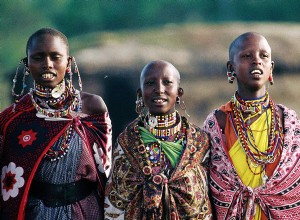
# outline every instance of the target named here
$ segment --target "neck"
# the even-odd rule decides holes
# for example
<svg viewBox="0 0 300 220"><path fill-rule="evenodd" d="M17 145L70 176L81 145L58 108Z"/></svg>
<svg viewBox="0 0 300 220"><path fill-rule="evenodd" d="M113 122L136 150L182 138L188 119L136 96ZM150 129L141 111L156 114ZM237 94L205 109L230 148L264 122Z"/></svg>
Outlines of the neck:
<svg viewBox="0 0 300 220"><path fill-rule="evenodd" d="M239 88L236 93L240 96L238 97L240 97L245 100L253 100L262 98L267 92L265 88L259 89L261 90L254 91L250 91L247 89L248 90L242 89Z"/></svg>

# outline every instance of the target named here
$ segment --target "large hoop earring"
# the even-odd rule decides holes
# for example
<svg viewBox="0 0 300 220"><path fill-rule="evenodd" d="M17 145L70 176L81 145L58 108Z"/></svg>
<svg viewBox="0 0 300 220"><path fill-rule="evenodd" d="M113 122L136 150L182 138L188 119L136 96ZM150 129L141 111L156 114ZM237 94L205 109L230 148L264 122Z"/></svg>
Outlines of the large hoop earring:
<svg viewBox="0 0 300 220"><path fill-rule="evenodd" d="M144 107L145 107L142 97L137 96L136 105L136 110L135 108L137 115L138 113L139 117L142 117L143 115Z"/></svg>
<svg viewBox="0 0 300 220"><path fill-rule="evenodd" d="M227 71L228 82L231 84L233 83L236 75L234 71L231 72Z"/></svg>
<svg viewBox="0 0 300 220"><path fill-rule="evenodd" d="M176 99L176 103L179 105L180 109L184 111L187 116L190 117L189 113L188 115L186 108L187 110L187 108L184 101L179 98L181 97L177 97Z"/></svg>
<svg viewBox="0 0 300 220"><path fill-rule="evenodd" d="M26 61L25 59L27 58L22 58L24 59L21 59L16 70L15 75L13 79L12 92L12 96L14 97L15 101L15 103L17 103L24 93L25 88L27 87L26 82L26 77L29 76L30 72ZM23 71L22 84L22 88L19 94L16 93L15 88L16 90L16 86L18 79L18 77L19 69L22 63L23 63L24 66Z"/></svg>
<svg viewBox="0 0 300 220"><path fill-rule="evenodd" d="M67 68L66 67L66 72L67 74L65 75L69 75L69 83L70 89L73 85L72 86L73 81L72 76L73 76L72 67L72 60L74 64L74 73L77 74L78 78L79 90L81 93L82 89L82 82L79 70L76 62L75 57L72 56L68 59L70 59L70 63L69 61Z"/></svg>

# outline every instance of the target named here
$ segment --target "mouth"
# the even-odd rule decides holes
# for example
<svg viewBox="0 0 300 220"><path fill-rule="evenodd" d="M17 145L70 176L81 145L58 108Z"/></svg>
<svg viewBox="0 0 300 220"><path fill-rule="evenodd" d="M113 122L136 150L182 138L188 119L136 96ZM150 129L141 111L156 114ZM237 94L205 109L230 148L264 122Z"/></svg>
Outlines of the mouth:
<svg viewBox="0 0 300 220"><path fill-rule="evenodd" d="M168 101L166 100L168 99L160 98L153 98L152 101L157 104L162 104Z"/></svg>
<svg viewBox="0 0 300 220"><path fill-rule="evenodd" d="M54 78L56 75L55 73L49 72L45 72L41 74L41 78L47 80Z"/></svg>
<svg viewBox="0 0 300 220"><path fill-rule="evenodd" d="M263 73L263 71L259 69L255 69L250 72L252 75L262 75Z"/></svg>
<svg viewBox="0 0 300 220"><path fill-rule="evenodd" d="M251 71L250 74L256 79L260 79L263 74L263 71L260 69L255 69Z"/></svg>

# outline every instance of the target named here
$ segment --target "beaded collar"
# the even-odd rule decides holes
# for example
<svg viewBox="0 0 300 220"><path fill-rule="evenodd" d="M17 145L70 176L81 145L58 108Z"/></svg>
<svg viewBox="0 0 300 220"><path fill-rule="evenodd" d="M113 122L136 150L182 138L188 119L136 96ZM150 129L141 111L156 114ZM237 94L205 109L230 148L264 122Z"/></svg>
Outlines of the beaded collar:
<svg viewBox="0 0 300 220"><path fill-rule="evenodd" d="M80 108L80 103L79 92L73 87L70 88L67 84L66 86L63 80L64 87L60 82L59 86L54 88L54 89L44 88L36 84L35 89L30 91L31 100L38 113L37 112L37 116L43 118L47 119L52 118L59 119L69 115L71 111L75 111ZM47 98L51 92L58 88L63 88L64 92L60 96L56 98Z"/></svg>
<svg viewBox="0 0 300 220"><path fill-rule="evenodd" d="M177 111L173 113L168 115L162 116L155 116L150 114L146 116L144 121L145 127L146 129L152 133L155 137L160 138L168 138L168 137L173 135L180 131L181 127L181 118Z"/></svg>

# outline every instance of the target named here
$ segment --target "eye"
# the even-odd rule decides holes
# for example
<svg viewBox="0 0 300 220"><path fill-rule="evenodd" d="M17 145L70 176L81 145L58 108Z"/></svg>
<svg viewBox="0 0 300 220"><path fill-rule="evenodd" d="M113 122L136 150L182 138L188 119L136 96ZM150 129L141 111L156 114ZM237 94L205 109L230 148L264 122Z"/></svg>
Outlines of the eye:
<svg viewBox="0 0 300 220"><path fill-rule="evenodd" d="M51 59L54 60L58 60L62 58L63 57L59 54L53 54L52 56L51 54Z"/></svg>
<svg viewBox="0 0 300 220"><path fill-rule="evenodd" d="M173 82L170 80L164 80L164 84L167 85L171 85Z"/></svg>
<svg viewBox="0 0 300 220"><path fill-rule="evenodd" d="M152 81L145 81L144 84L145 86L149 86L153 85L154 82Z"/></svg>
<svg viewBox="0 0 300 220"><path fill-rule="evenodd" d="M39 61L42 60L42 56L40 55L33 55L35 56L31 56L30 58L35 61Z"/></svg>
<svg viewBox="0 0 300 220"><path fill-rule="evenodd" d="M251 56L251 54L249 53L245 53L247 54L242 54L242 58L250 58Z"/></svg>
<svg viewBox="0 0 300 220"><path fill-rule="evenodd" d="M263 54L262 55L263 58L268 58L269 56L269 54L265 53Z"/></svg>

